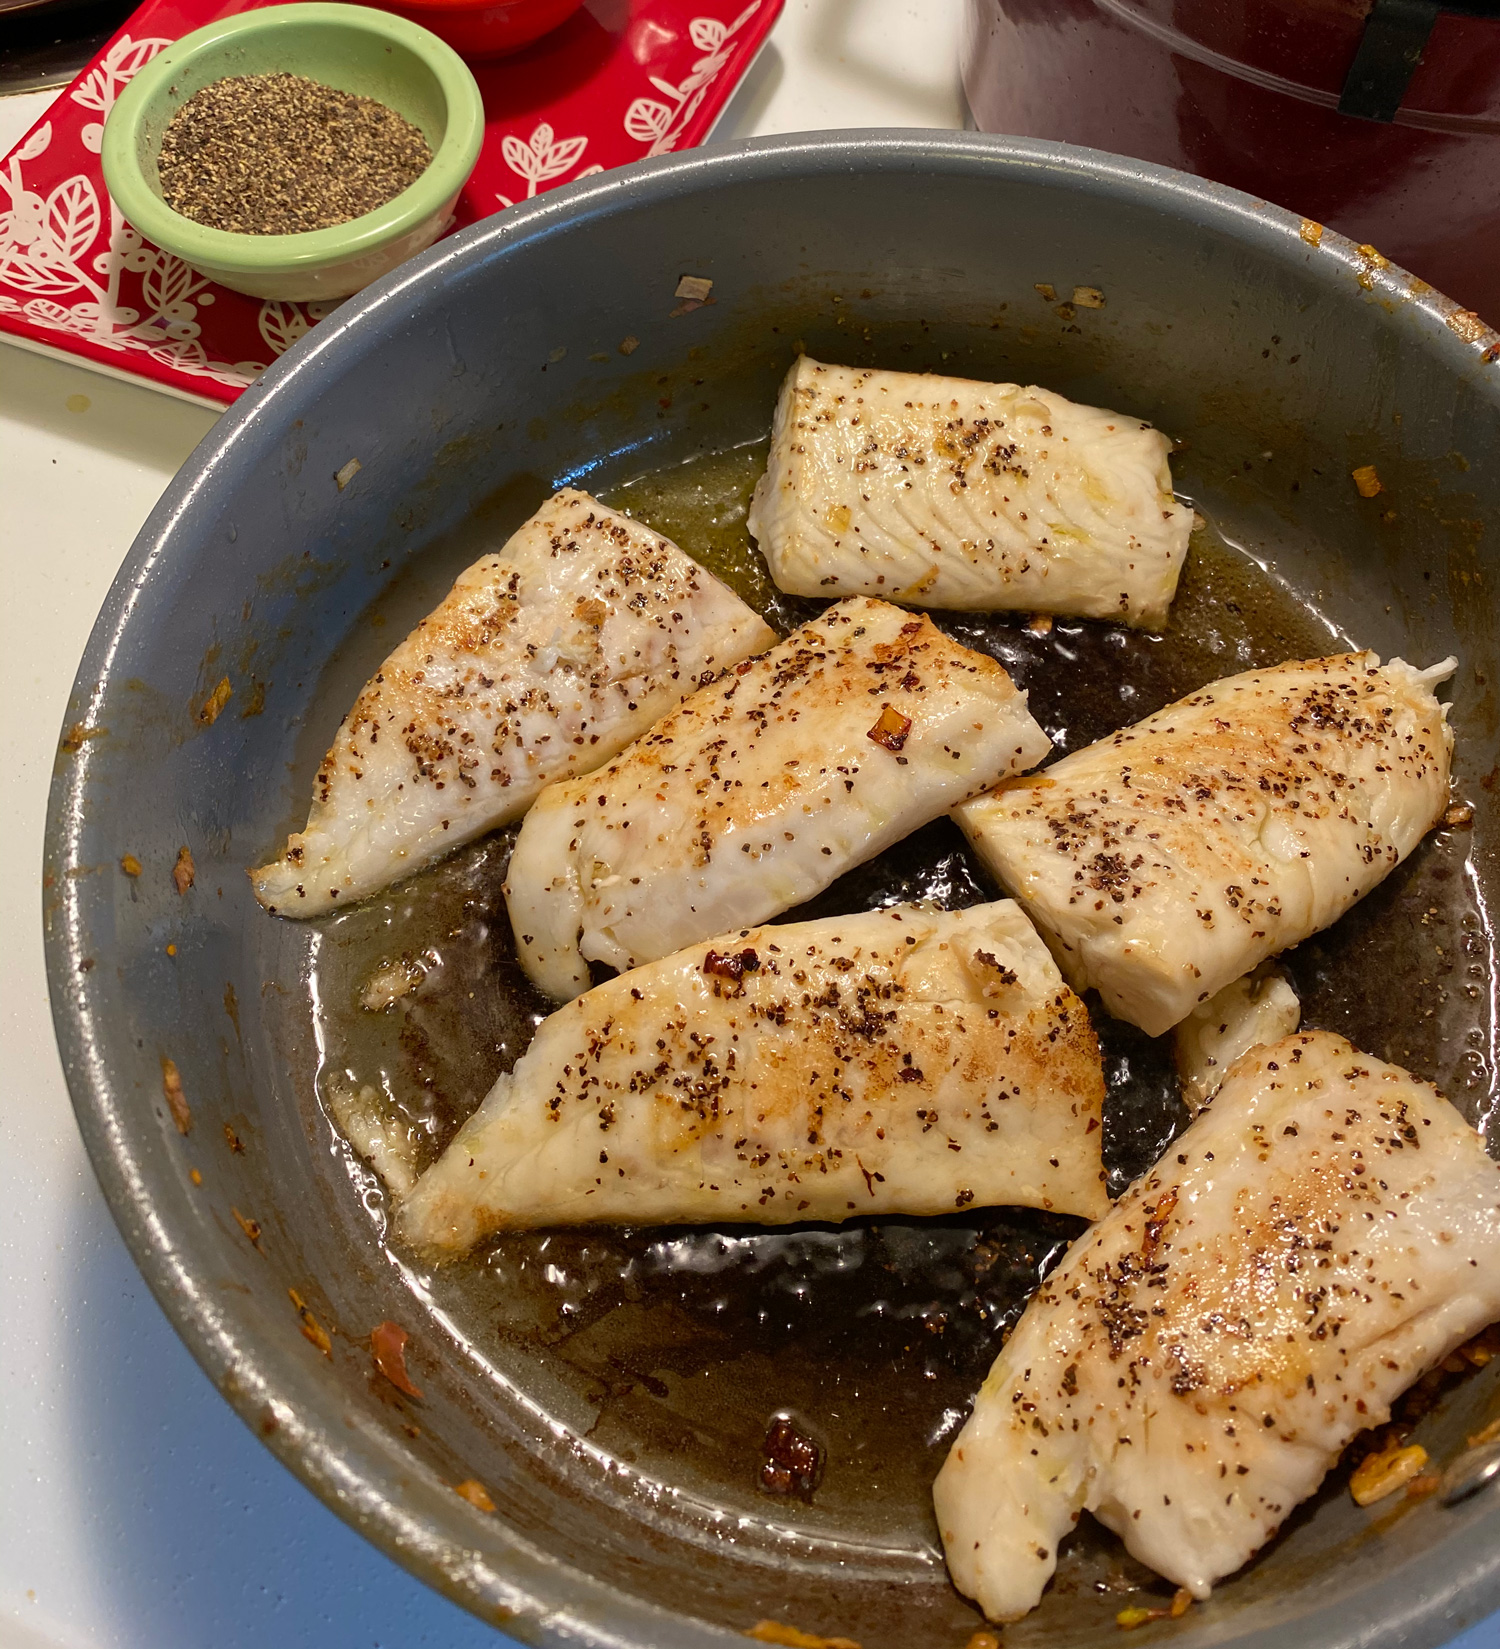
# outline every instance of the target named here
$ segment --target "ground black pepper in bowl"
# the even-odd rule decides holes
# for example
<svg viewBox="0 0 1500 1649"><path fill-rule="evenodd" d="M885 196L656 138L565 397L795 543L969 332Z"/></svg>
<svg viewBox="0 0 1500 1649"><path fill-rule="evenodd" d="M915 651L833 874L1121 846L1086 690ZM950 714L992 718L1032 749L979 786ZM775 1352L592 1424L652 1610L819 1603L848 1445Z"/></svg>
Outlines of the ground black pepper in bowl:
<svg viewBox="0 0 1500 1649"><path fill-rule="evenodd" d="M157 163L163 196L173 211L209 228L254 235L298 233L337 226L379 208L416 181L433 159L422 132L385 104L288 73L227 77L195 93L174 116L164 133Z"/></svg>

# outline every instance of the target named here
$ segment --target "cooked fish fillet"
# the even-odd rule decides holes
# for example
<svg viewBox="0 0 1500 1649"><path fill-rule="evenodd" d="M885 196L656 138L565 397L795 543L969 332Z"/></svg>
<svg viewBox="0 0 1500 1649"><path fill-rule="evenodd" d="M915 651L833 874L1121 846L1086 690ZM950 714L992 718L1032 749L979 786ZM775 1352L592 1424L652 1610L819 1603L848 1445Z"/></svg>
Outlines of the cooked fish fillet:
<svg viewBox="0 0 1500 1649"><path fill-rule="evenodd" d="M1120 1535L1133 1555L1200 1599L1258 1550L1319 1483L1353 1434L1384 1421L1399 1393L1500 1313L1500 1174L1476 1133L1432 1087L1326 1033L1308 1033L1259 1048L1236 1064L1212 1104L1112 1211L1078 1240L1033 1299L998 1357L934 1487L937 1515L954 1582L995 1620L1016 1620L1036 1604L1055 1565L1057 1546L1085 1508Z"/></svg>
<svg viewBox="0 0 1500 1649"><path fill-rule="evenodd" d="M1445 810L1453 736L1431 687L1451 674L1454 660L1420 672L1397 658L1384 667L1372 652L1290 663L1225 678L1021 782L1010 781L954 813L988 867L1040 926L1074 989L1097 988L1110 1011L1154 1035L1163 1033L1233 980L1334 921L1408 855Z"/></svg>
<svg viewBox="0 0 1500 1649"><path fill-rule="evenodd" d="M808 596L876 595L935 608L1023 610L1098 618L1149 628L1163 625L1186 553L1194 512L1174 500L1166 436L1138 419L1079 404L1042 388L828 365L801 356L784 381L776 413L768 467L753 496L748 523L781 590Z"/></svg>
<svg viewBox="0 0 1500 1649"><path fill-rule="evenodd" d="M250 873L256 897L268 910L307 918L369 895L485 832L521 816L546 783L605 763L701 681L775 641L775 635L744 602L668 540L574 489L556 493L501 549L465 570L441 605L417 626L365 685L318 770L309 820L276 860Z"/></svg>
<svg viewBox="0 0 1500 1649"><path fill-rule="evenodd" d="M1196 1008L1174 1028L1174 1054L1184 1102L1192 1115L1201 1110L1220 1086L1229 1068L1244 1054L1260 1044L1275 1042L1299 1029L1301 1004L1285 971L1270 961L1230 984Z"/></svg>
<svg viewBox="0 0 1500 1649"><path fill-rule="evenodd" d="M522 827L510 863L506 894L524 968L541 989L562 1000L587 988L595 960L621 970L657 959L717 932L761 922L795 905L962 799L1042 760L1050 745L1001 665L947 639L930 621L877 601L851 600L832 607L778 646L693 695L599 774L556 784L543 793Z"/></svg>
<svg viewBox="0 0 1500 1649"><path fill-rule="evenodd" d="M1100 1153L1103 1080L1098 1047L1086 1013L1018 906L1006 901L948 914L919 904L788 926L739 929L604 983L549 1016L513 1072L501 1079L400 1210L404 1240L434 1254L461 1252L493 1230L584 1223L840 1221L864 1214L936 1214L978 1205L1015 1204L1095 1215L1107 1207Z"/></svg>

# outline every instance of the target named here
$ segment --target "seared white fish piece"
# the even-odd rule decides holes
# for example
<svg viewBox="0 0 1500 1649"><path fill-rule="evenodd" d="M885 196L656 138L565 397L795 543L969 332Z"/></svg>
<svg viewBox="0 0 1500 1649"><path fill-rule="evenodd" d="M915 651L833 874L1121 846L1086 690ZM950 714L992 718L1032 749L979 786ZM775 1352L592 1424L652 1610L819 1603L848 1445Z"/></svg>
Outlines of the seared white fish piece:
<svg viewBox="0 0 1500 1649"><path fill-rule="evenodd" d="M667 539L574 489L556 493L501 549L468 567L440 606L417 626L365 685L318 770L309 820L276 860L250 873L257 900L274 913L305 918L368 896L474 838L520 816L547 783L603 764L706 678L773 643L776 636L740 598Z"/></svg>
<svg viewBox="0 0 1500 1649"><path fill-rule="evenodd" d="M1285 971L1270 961L1230 984L1196 1008L1173 1029L1174 1053L1184 1103L1191 1114L1197 1114L1216 1092L1231 1066L1244 1054L1261 1044L1275 1042L1299 1029L1301 1004Z"/></svg>
<svg viewBox="0 0 1500 1649"><path fill-rule="evenodd" d="M1304 1033L1258 1049L1235 1065L1215 1099L1150 1172L1074 1246L1033 1299L998 1357L934 1487L937 1516L954 1582L995 1620L1016 1620L1036 1605L1055 1566L1057 1545L1085 1508L1122 1537L1131 1554L1199 1599L1248 1560L1315 1489L1352 1435L1386 1420L1396 1396L1500 1313L1500 1173L1477 1134L1435 1089L1327 1033Z"/></svg>
<svg viewBox="0 0 1500 1649"><path fill-rule="evenodd" d="M1401 862L1444 813L1453 736L1432 687L1453 672L1453 659L1425 671L1366 652L1281 665L1225 678L1029 778L957 808L955 817L993 874L1038 923L1074 989L1097 988L1110 1012L1157 1036L1235 979L1334 921Z"/></svg>
<svg viewBox="0 0 1500 1649"><path fill-rule="evenodd" d="M460 1253L494 1230L583 1223L834 1222L871 1214L934 1215L974 1206L1023 1205L1095 1216L1107 1207L1100 1149L1103 1076L1089 1016L1017 905L1005 901L950 913L915 904L807 923L739 929L608 981L549 1016L512 1072L502 1078L399 1211L403 1239L433 1255Z"/></svg>
<svg viewBox="0 0 1500 1649"><path fill-rule="evenodd" d="M510 862L506 893L523 967L542 990L562 1001L589 987L591 961L624 971L731 928L759 923L805 900L843 873L1004 775L1034 766L1051 747L1003 667L949 640L931 622L879 601L853 600L835 605L773 649L694 694L603 771L546 789L522 827Z"/></svg>
<svg viewBox="0 0 1500 1649"><path fill-rule="evenodd" d="M877 595L926 607L1077 615L1150 628L1163 625L1187 550L1194 512L1175 501L1168 461L1171 442L1147 422L1074 402L1043 388L829 365L801 356L782 385L767 469L753 496L748 523L781 590L808 596Z"/></svg>

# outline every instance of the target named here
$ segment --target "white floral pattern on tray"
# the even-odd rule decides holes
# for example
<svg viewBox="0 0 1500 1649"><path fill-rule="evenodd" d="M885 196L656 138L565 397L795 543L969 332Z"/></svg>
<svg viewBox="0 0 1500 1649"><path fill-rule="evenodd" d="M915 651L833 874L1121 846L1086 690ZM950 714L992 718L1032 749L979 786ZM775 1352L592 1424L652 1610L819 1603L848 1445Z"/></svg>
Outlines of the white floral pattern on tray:
<svg viewBox="0 0 1500 1649"><path fill-rule="evenodd" d="M103 187L99 158L105 121L122 89L151 59L191 29L243 8L246 0L146 0L120 33L0 165L0 328L105 367L113 360L129 374L219 401L230 401L333 306L255 300L228 291L145 239L126 222ZM517 81L528 94L540 76L542 95L530 100L531 118L489 118L484 151L455 216L459 227L553 186L700 140L781 8L782 0L752 0L730 18L696 14L717 0L632 0L604 68L577 73L566 26L525 54L479 69L490 109L515 108ZM645 81L658 96L636 95Z"/></svg>
<svg viewBox="0 0 1500 1649"><path fill-rule="evenodd" d="M689 36L693 45L704 54L678 86L656 75L650 76L651 84L670 101L666 103L645 97L637 98L630 106L623 123L629 136L648 145L647 154L653 156L673 151L684 130L729 59L733 39L758 11L762 0L754 0L729 24L713 17L696 17L690 23Z"/></svg>
<svg viewBox="0 0 1500 1649"><path fill-rule="evenodd" d="M562 179L581 157L588 143L587 134L555 141L551 124L539 123L526 141L508 133L502 138L501 151L508 166L526 180L528 185L524 198L534 198L540 185ZM575 179L601 173L603 166L594 164L578 172ZM497 192L496 198L504 208L513 205L514 199Z"/></svg>
<svg viewBox="0 0 1500 1649"><path fill-rule="evenodd" d="M733 39L760 9L761 0L754 0L730 23L711 17L696 17L689 23L689 38L695 48L708 55L699 58L679 86L655 75L648 76L653 87L672 100L670 104L641 96L631 102L622 125L630 138L646 146L645 155L654 156L671 151L730 58ZM556 141L552 125L540 122L525 142L513 134L502 138L502 153L507 165L528 183L525 198L534 198L540 184L561 180L582 157L589 141L586 134ZM595 163L576 173L572 181L602 172L605 168ZM496 199L504 208L514 204L514 199L497 191Z"/></svg>

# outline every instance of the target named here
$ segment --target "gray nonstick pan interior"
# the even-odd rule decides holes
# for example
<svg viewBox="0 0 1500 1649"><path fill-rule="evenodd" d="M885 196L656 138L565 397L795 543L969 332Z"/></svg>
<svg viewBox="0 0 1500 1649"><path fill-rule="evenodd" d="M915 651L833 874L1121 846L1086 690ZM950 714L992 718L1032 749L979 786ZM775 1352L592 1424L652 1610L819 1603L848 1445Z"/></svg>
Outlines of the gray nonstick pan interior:
<svg viewBox="0 0 1500 1649"><path fill-rule="evenodd" d="M336 1137L318 1096L331 1073L385 1070L440 1138L519 1052L539 1011L513 964L499 893L503 835L365 908L301 925L260 914L244 877L302 819L315 765L359 683L464 565L565 479L619 500L746 573L736 504L792 354L1041 384L1150 419L1178 439L1177 484L1205 516L1176 631L1153 643L1078 624L1033 639L1013 620L942 620L1011 665L1066 748L1217 674L1351 642L1426 664L1455 653L1456 795L1476 805L1472 825L1438 832L1363 907L1291 958L1307 1018L1432 1079L1477 1122L1488 1122L1497 1084L1492 900L1500 895L1489 794L1498 763L1493 528L1500 515L1500 386L1481 326L1369 252L1230 190L1088 151L977 136L852 134L768 142L654 162L567 188L448 241L326 319L227 414L172 485L115 583L82 664L54 778L44 894L54 1015L83 1134L123 1232L174 1323L238 1412L338 1513L474 1612L531 1641L668 1646L728 1641L766 1617L864 1645L962 1644L983 1622L947 1583L926 1491L1008 1310L1078 1226L1010 1215L781 1232L535 1234L434 1274L383 1246L384 1193ZM1355 1508L1337 1475L1258 1560L1182 1620L1147 1630L1187 1644L1433 1644L1500 1602L1500 1516L1483 1495L1451 1510L1430 1499ZM1114 1643L1116 1610L1168 1593L1085 1522L1040 1610L1004 1635L1008 1646ZM1149 1160L1175 1118L1159 1049L1109 1031L1116 1183ZM824 897L830 911L913 890L964 903L988 891L945 822ZM791 1410L827 1447L824 1479L810 1500L769 1496L758 1483L766 1422ZM435 979L363 1041L355 993L380 956L424 943L445 954ZM1440 1462L1500 1409L1490 1368L1449 1386L1417 1434ZM388 1318L408 1328L415 1402L373 1372L367 1335ZM193 1122L181 1135L163 1094L163 1059L174 1063ZM712 278L712 303L676 314L681 274ZM186 844L196 881L179 895L171 871ZM1369 464L1384 491L1361 498L1350 471ZM214 717L202 709L225 676L234 692ZM481 1482L493 1513L453 1492Z"/></svg>

